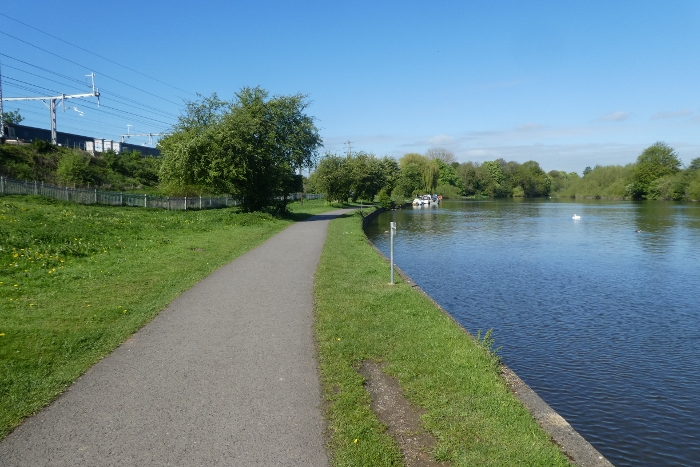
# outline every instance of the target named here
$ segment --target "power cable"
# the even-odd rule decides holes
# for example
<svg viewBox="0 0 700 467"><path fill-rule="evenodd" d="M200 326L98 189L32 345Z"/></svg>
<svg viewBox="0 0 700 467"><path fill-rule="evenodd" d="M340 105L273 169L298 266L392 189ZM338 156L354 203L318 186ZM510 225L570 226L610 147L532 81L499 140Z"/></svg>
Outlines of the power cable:
<svg viewBox="0 0 700 467"><path fill-rule="evenodd" d="M4 64L3 67L7 68L11 68L18 71L34 76L35 76L41 79L53 82L53 83L60 84L64 86L74 86L73 84L68 85L65 83L60 82L47 77L36 74L20 68L14 67L10 65ZM77 88L72 88L75 89Z"/></svg>
<svg viewBox="0 0 700 467"><path fill-rule="evenodd" d="M160 83L191 95L196 95L196 94L182 89L145 74L129 67L81 47L44 31L22 22L0 12L0 16L3 16L11 20L49 36L55 39L70 45L91 54L136 73Z"/></svg>
<svg viewBox="0 0 700 467"><path fill-rule="evenodd" d="M179 116L166 112L151 106L146 105L134 100L103 89L101 91L101 95L107 95L116 96L131 103L131 104L155 111L165 116L176 118ZM65 78L70 79L84 85L85 83L48 70L30 63L19 60L1 53L0 54L12 59L17 60L25 64L59 76ZM60 84L65 85L67 84L39 75L35 74L19 68L8 65L5 66L40 78L46 80Z"/></svg>
<svg viewBox="0 0 700 467"><path fill-rule="evenodd" d="M41 47L35 45L11 35L0 30L0 34L5 35L30 46L57 57L68 62L87 69L91 68L86 66L52 52ZM115 81L119 83L155 97L174 104L181 105L170 100L129 84L106 74L101 72L99 72L100 75L106 77Z"/></svg>
<svg viewBox="0 0 700 467"><path fill-rule="evenodd" d="M64 75L33 64L27 62L8 55L1 52L0 51L0 55L33 67L41 70L61 77L69 80L74 81L82 85L86 86L86 83L75 78Z"/></svg>

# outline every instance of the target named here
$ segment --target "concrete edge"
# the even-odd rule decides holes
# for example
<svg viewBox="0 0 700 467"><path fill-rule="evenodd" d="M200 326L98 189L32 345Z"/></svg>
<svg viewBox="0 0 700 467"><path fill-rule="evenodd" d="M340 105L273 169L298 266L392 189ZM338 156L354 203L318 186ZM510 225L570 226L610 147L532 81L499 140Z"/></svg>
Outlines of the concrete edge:
<svg viewBox="0 0 700 467"><path fill-rule="evenodd" d="M501 376L512 392L523 404L540 426L560 448L573 464L579 467L614 467L610 462L575 430L575 429L509 368L505 364L501 364ZM476 338L421 288L402 270L398 266L394 265L396 271L405 283L425 296L444 314L471 338ZM367 224L386 209L380 208L364 217L362 223L363 231ZM367 238L367 242L385 260L389 263L389 259Z"/></svg>

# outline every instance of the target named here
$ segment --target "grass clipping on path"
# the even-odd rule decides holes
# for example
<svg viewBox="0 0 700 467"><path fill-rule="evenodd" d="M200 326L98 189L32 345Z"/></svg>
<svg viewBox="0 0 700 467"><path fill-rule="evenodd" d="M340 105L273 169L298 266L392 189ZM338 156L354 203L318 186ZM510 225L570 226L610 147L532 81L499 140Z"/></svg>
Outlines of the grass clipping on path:
<svg viewBox="0 0 700 467"><path fill-rule="evenodd" d="M384 371L398 379L404 394L412 403L426 410L422 418L423 427L439 439L433 455L436 459L462 466L566 466L570 464L520 402L513 396L500 376L496 360L426 297L403 282L389 286L389 265L367 242L358 216L349 216L331 222L326 242L316 276L315 292L316 312L316 327L321 375L328 419L332 464L338 466L397 466L403 464L401 453L370 408L370 398L357 371L362 361L370 359L385 363Z"/></svg>
<svg viewBox="0 0 700 467"><path fill-rule="evenodd" d="M88 368L148 322L174 298L216 269L261 243L293 222L262 213L240 213L233 209L182 212L123 207L86 206L27 196L0 197L0 439L25 417L32 414L52 400ZM300 219L311 213L329 210L322 202L305 202L304 206L292 205L292 217Z"/></svg>

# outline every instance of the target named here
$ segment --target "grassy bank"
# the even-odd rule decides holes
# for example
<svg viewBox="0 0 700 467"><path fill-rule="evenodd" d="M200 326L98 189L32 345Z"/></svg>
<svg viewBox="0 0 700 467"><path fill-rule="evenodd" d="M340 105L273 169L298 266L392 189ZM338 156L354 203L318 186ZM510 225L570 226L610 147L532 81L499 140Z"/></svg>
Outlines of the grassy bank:
<svg viewBox="0 0 700 467"><path fill-rule="evenodd" d="M357 215L336 220L331 223L316 278L315 292L317 320L316 330L324 395L326 399L333 464L337 466L387 466L402 465L401 453L370 408L370 398L357 371L361 362L370 359L384 363L384 371L398 379L405 396L417 406L423 408L422 425L439 440L432 454L437 459L465 466L562 466L570 464L522 405L510 392L498 373L496 361L481 346L435 306L429 299L402 282L389 286L389 266L367 243Z"/></svg>
<svg viewBox="0 0 700 467"><path fill-rule="evenodd" d="M331 209L318 201L290 205L292 215L283 219L260 213L241 214L232 209L181 212L132 208L75 205L36 197L0 197L0 439L23 419L51 401L82 373L150 320L174 298L220 266L263 242L296 220Z"/></svg>

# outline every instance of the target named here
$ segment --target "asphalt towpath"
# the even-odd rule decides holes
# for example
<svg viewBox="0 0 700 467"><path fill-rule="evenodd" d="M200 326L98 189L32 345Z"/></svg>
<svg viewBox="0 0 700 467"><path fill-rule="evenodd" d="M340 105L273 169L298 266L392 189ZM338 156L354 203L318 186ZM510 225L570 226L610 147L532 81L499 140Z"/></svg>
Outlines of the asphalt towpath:
<svg viewBox="0 0 700 467"><path fill-rule="evenodd" d="M0 466L328 466L313 329L313 280L330 219L350 211L342 210L317 216L292 225L262 245L222 267L176 299L151 322L88 371L51 405L28 419L0 443Z"/></svg>

